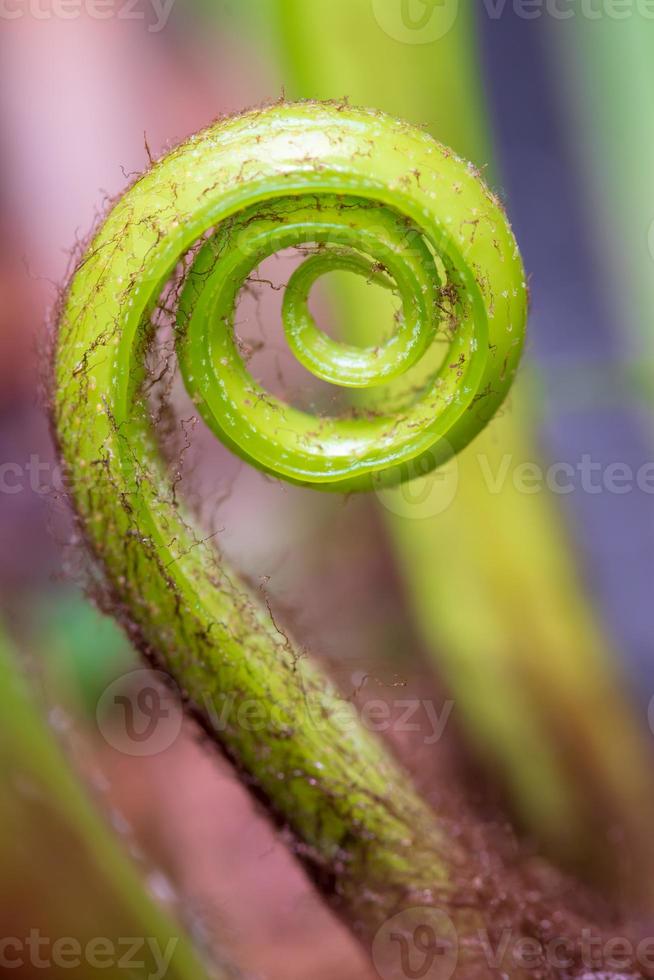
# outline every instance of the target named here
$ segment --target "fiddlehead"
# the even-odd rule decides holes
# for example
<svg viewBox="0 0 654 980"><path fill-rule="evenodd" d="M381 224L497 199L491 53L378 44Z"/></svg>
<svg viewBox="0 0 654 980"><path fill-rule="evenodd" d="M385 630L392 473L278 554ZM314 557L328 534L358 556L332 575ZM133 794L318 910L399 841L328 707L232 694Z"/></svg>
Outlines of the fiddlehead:
<svg viewBox="0 0 654 980"><path fill-rule="evenodd" d="M220 180L222 213L210 217L221 225L193 262L179 306L180 353L185 382L212 431L252 464L284 479L334 490L367 489L373 479L400 480L404 463L421 460L420 473L464 446L492 416L509 388L521 348L525 314L525 287L516 247L498 204L470 170L427 136L376 115L304 107L247 117L215 131L221 141L220 158L230 169ZM347 419L316 418L266 394L247 373L234 338L234 307L243 284L262 260L286 247L317 243L320 249L294 273L285 292L283 316L287 341L299 361L315 375L338 386L372 388L408 372L432 346L439 329L452 327L448 352L441 365L399 412ZM396 331L385 344L364 349L333 340L318 329L308 309L309 290L320 276L336 270L350 272L397 291L403 304ZM239 138L235 151L230 130Z"/></svg>
<svg viewBox="0 0 654 980"><path fill-rule="evenodd" d="M139 180L116 205L77 268L63 305L57 348L54 414L56 432L80 522L111 583L119 612L140 646L173 676L209 731L217 732L211 718L225 696L270 705L277 724L264 732L230 719L216 738L302 844L303 858L349 909L362 932L368 933L416 888L429 888L432 896L452 894L459 851L378 743L354 722L327 680L299 655L178 505L159 451L145 388L145 353L153 338L152 314L180 259L190 262L176 313L179 360L187 388L210 427L225 443L255 466L288 480L332 490L366 489L377 478L394 482L415 459L432 466L464 446L494 414L511 384L524 334L526 297L522 266L510 228L497 202L469 167L423 133L382 115L341 106L306 103L277 106L218 123L170 154ZM289 345L310 370L336 384L365 387L394 378L427 356L437 335L448 336L446 355L396 414L369 413L338 419L312 417L271 397L248 375L234 338L234 308L240 288L254 267L273 251L308 242L319 248L293 275L285 295L284 316ZM351 271L398 290L403 304L396 332L385 345L361 351L322 335L308 314L307 297L315 278L334 269Z"/></svg>

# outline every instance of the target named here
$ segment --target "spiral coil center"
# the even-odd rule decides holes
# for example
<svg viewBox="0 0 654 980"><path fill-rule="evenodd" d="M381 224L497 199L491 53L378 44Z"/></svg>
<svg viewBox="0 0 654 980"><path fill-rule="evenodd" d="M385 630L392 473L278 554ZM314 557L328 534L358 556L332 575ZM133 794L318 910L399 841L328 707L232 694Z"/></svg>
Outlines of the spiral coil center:
<svg viewBox="0 0 654 980"><path fill-rule="evenodd" d="M460 397L460 375L475 369L474 350L457 359L457 385L451 386L451 367L435 374L401 417L369 413L367 418L320 418L301 411L272 396L253 380L240 356L235 335L235 315L239 294L245 282L262 261L283 249L314 243L319 250L296 269L286 287L282 311L285 334L292 353L314 376L337 386L370 389L403 376L432 346L440 322L439 300L441 283L434 256L420 230L410 220L387 207L353 196L312 195L278 199L247 209L225 224L197 254L185 282L177 313L180 363L185 384L205 421L221 440L259 468L298 482L335 483L354 455L362 466L377 471L392 460L413 458L421 447L421 439L447 404ZM397 293L402 303L397 328L389 339L380 345L363 348L329 338L316 324L309 309L309 292L320 277L334 271L353 273Z"/></svg>
<svg viewBox="0 0 654 980"><path fill-rule="evenodd" d="M344 492L403 480L409 462L418 473L435 466L465 446L491 419L511 386L524 336L526 301L524 275L513 236L499 204L468 165L421 132L374 112L308 104L273 108L220 123L172 153L125 195L102 229L73 284L66 313L74 347L76 333L86 329L92 351L109 339L115 350L110 367L93 353L85 379L103 393L108 411L100 413L89 436L92 444L116 443L113 451L129 475L135 471L116 431L146 446L149 425L141 394L141 363L153 306L178 262L192 256L176 310L177 352L186 387L207 425L231 449L257 468L291 482ZM375 409L338 418L309 414L271 395L248 372L235 338L235 312L242 287L262 261L282 250L309 244L317 249L291 276L284 295L282 315L287 344L299 362L319 379L340 387L382 390L402 383L407 397L398 405L378 400ZM329 337L314 323L308 299L315 281L331 272L349 272L397 293L401 305L394 333L377 346L360 347ZM421 374L419 384L405 383L413 368ZM74 383L62 373L64 387Z"/></svg>

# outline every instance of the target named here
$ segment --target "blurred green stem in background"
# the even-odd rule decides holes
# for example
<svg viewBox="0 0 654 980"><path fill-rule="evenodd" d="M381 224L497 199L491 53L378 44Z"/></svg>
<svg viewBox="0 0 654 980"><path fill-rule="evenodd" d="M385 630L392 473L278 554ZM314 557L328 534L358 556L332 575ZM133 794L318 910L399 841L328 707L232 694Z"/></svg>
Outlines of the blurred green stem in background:
<svg viewBox="0 0 654 980"><path fill-rule="evenodd" d="M396 498L381 497L415 615L424 638L465 717L467 732L478 755L508 788L515 808L526 827L563 859L599 864L616 874L618 859L606 849L606 828L620 826L622 838L620 869L648 884L653 866L650 828L654 797L649 762L599 626L585 596L562 522L548 493L522 494L512 480L514 466L538 458L530 416L530 378L525 371L508 408L457 460L456 491L443 501L432 477L412 491L398 488ZM280 39L285 89L292 97L347 98L354 104L370 104L428 127L433 135L483 167L491 156L475 52L472 5L464 2L449 29L436 41L421 44L419 32L409 37L399 19L397 0L267 0L251 12L264 29ZM371 288L365 296L345 288L338 311L347 337L369 338L362 325L388 321L388 307ZM489 489L489 474L496 478L507 456L513 461L501 488Z"/></svg>
<svg viewBox="0 0 654 980"><path fill-rule="evenodd" d="M0 636L0 862L3 890L3 958L15 976L32 977L40 969L48 978L131 977L145 980L164 975L173 980L199 980L204 977L226 978L238 976L230 969L207 969L178 925L147 893L137 871L92 806L54 742L55 738L41 717L4 634ZM126 962L128 951L126 937L134 937L134 952L129 973ZM37 933L42 941L37 947L28 940Z"/></svg>

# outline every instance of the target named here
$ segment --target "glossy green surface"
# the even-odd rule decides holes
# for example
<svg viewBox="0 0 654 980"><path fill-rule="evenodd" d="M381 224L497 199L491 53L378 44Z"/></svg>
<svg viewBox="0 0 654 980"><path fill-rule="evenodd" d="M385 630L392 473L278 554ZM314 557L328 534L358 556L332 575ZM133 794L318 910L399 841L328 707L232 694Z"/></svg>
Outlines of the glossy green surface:
<svg viewBox="0 0 654 980"><path fill-rule="evenodd" d="M215 133L223 143L214 163L222 178L209 197L222 193L222 214L210 209L211 223L224 222L193 263L180 304L181 363L186 385L211 429L251 464L288 480L338 490L369 489L374 473L397 481L403 463L425 456L433 465L447 453L436 451L443 436L456 452L465 445L493 415L511 384L524 336L526 301L524 275L515 243L501 208L469 166L418 130L376 113L331 106L283 106L225 123ZM440 332L451 334L441 368L399 413L335 419L314 417L267 394L248 374L234 339L234 314L240 288L261 261L283 248L318 242L320 250L298 269L287 286L283 314L288 341L300 361L319 378L350 387L373 387L397 377L417 362ZM309 289L321 274L343 269L398 290L404 309L394 336L380 346L361 349L329 339L316 326L308 310ZM434 254L442 261L443 282L439 276Z"/></svg>
<svg viewBox="0 0 654 980"><path fill-rule="evenodd" d="M93 298L92 320L87 319L79 350L118 321L122 325L113 361L94 366L93 377L108 401L115 424L132 423L128 394L134 371L134 345L140 343L140 328L177 260L210 229L221 226L192 267L180 305L181 363L186 384L206 420L221 439L259 468L296 482L347 490L369 488L373 473L399 479L401 464L432 452L443 437L456 452L465 445L493 415L510 386L521 349L525 326L526 290L519 255L503 211L470 167L423 133L377 113L320 105L280 106L222 122L172 154L120 201L99 235L70 292L67 320ZM323 242L323 252L295 275L284 309L290 342L307 368L338 384L369 387L397 376L419 358L440 328L449 330L449 345L440 369L400 414L318 420L266 394L248 374L237 350L233 326L236 299L247 277L264 258L287 246ZM369 277L371 260L388 272L402 298L404 311L396 334L383 347L360 350L328 340L315 326L305 306L308 289L315 275L343 267ZM108 414L97 412L96 441L109 436ZM443 263L448 281L441 283L427 242Z"/></svg>

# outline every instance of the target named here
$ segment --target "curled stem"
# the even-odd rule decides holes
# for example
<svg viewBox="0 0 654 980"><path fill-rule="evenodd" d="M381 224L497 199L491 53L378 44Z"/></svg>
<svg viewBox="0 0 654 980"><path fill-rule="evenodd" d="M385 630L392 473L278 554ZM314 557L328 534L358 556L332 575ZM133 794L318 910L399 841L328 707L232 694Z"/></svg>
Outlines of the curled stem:
<svg viewBox="0 0 654 980"><path fill-rule="evenodd" d="M407 904L440 904L450 909L464 935L478 923L477 902L465 880L471 860L447 822L435 816L379 742L363 728L320 670L300 654L178 503L159 449L145 389L145 355L154 337L152 315L180 260L187 264L176 313L177 350L184 381L205 421L222 441L251 464L286 480L323 489L352 491L402 479L414 464L431 468L467 444L494 414L512 383L526 327L526 290L520 256L504 213L471 167L422 132L381 114L329 103L281 104L218 122L158 162L119 200L76 269L62 308L56 356L55 427L79 521L113 589L118 613L142 649L175 679L186 701L277 818L292 832L304 863L360 934L370 937L392 912ZM340 418L315 418L273 397L248 375L234 336L234 311L240 289L256 265L279 249L310 243L318 249L293 275L284 299L284 322L290 347L311 371L333 383L359 388L382 384L418 364L437 337L446 339L444 360L399 410ZM323 336L308 312L308 293L317 277L337 268L365 276L399 293L403 308L392 339L376 347L356 348ZM275 723L261 732L218 717L226 696L237 706L255 699L273 708Z"/></svg>

